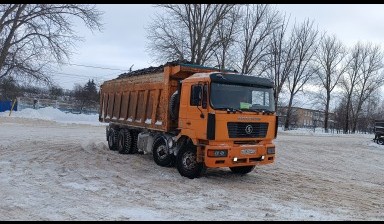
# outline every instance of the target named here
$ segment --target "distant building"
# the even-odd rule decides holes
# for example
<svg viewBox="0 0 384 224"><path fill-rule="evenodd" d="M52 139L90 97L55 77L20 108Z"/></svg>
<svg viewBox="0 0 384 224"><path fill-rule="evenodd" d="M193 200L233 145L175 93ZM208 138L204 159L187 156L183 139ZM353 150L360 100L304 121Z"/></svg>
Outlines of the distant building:
<svg viewBox="0 0 384 224"><path fill-rule="evenodd" d="M292 107L291 110L290 128L309 128L324 127L324 111L303 108L297 107ZM279 126L284 126L285 121L287 113L287 107L279 107L277 111L277 115L279 116ZM333 113L329 113L328 124L328 128L330 129L334 129L335 127L335 114Z"/></svg>

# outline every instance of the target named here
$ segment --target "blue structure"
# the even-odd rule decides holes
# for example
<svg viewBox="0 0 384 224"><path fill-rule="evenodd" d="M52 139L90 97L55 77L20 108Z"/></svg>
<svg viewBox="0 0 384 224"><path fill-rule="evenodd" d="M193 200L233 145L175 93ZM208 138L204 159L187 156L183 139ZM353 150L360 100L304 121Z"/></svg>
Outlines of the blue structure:
<svg viewBox="0 0 384 224"><path fill-rule="evenodd" d="M0 101L0 112L8 111L11 110L12 106L12 101ZM17 111L17 103L16 103L13 109L15 111Z"/></svg>

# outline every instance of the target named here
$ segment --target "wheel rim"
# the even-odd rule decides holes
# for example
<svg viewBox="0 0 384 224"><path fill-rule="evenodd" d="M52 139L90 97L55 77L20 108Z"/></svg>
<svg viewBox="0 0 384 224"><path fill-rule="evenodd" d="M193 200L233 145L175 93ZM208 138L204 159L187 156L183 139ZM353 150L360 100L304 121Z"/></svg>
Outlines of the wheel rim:
<svg viewBox="0 0 384 224"><path fill-rule="evenodd" d="M156 152L159 158L160 159L164 159L166 158L168 154L166 152L166 147L163 145L159 145L161 146L157 147Z"/></svg>
<svg viewBox="0 0 384 224"><path fill-rule="evenodd" d="M196 156L195 154L191 152L188 152L184 154L182 160L183 167L187 170L193 170L196 166Z"/></svg>

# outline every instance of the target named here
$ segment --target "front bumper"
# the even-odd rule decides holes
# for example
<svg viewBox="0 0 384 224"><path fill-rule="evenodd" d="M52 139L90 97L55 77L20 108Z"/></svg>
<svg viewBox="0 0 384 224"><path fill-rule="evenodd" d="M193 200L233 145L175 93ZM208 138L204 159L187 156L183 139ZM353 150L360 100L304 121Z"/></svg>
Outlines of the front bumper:
<svg viewBox="0 0 384 224"><path fill-rule="evenodd" d="M275 148L275 144L255 145L236 145L232 146L227 144L220 144L216 145L206 145L203 151L204 155L203 155L205 166L213 168L216 167L225 167L246 166L261 165L273 163L275 158L275 150L273 150L273 154L267 154L267 148ZM227 157L216 157L208 156L208 150L227 150L228 152Z"/></svg>

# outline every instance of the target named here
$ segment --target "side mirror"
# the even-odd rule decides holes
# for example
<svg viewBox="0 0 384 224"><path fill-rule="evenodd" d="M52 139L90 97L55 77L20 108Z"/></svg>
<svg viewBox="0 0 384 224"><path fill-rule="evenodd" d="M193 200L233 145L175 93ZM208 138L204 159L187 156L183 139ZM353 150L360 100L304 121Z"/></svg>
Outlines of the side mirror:
<svg viewBox="0 0 384 224"><path fill-rule="evenodd" d="M192 85L191 94L191 100L190 105L193 106L199 106L201 102L202 96L202 86L200 85L194 85L193 87Z"/></svg>

